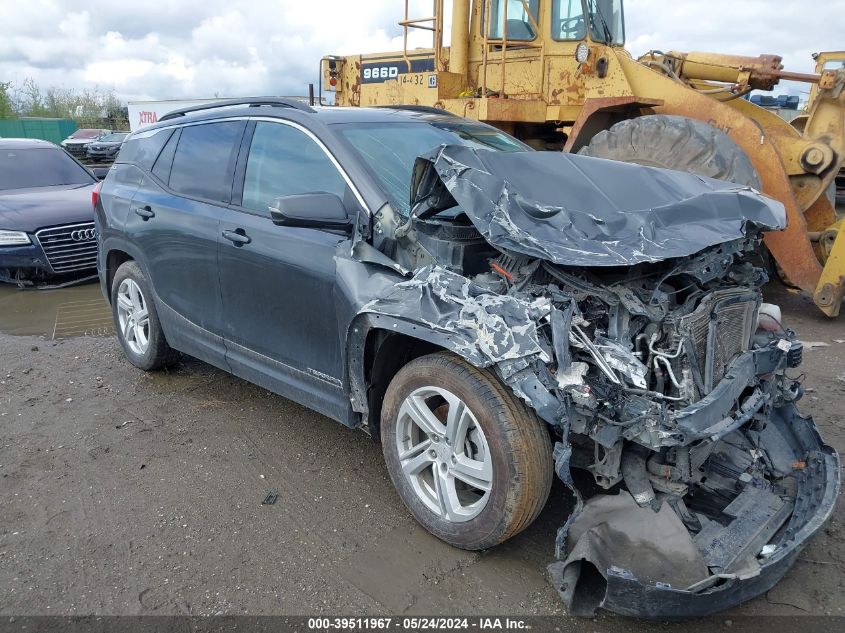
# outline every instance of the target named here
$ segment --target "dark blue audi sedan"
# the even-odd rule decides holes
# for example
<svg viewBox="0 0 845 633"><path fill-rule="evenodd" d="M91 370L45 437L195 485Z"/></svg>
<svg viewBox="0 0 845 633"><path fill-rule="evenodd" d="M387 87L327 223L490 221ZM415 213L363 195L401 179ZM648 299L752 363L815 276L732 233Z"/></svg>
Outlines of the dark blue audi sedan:
<svg viewBox="0 0 845 633"><path fill-rule="evenodd" d="M64 150L46 141L30 139L0 139L0 282L16 283L23 286L39 284L49 280L82 276L96 269L96 236L93 220L92 197L97 181L91 173Z"/></svg>

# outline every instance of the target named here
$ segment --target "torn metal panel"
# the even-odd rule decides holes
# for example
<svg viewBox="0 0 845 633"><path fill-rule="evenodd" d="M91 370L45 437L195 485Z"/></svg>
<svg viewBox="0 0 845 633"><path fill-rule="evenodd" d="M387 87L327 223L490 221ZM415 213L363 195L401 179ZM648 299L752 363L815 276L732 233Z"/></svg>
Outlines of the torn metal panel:
<svg viewBox="0 0 845 633"><path fill-rule="evenodd" d="M702 515L701 507L688 507L664 502L656 513L652 507L640 507L625 490L614 496L600 495L587 500L581 513L568 520L569 531L564 550L558 553L558 561L548 567L552 582L573 614L592 616L598 608L643 618L695 617L726 609L767 591L783 576L811 537L831 515L840 487L838 454L822 443L814 424L789 405L775 409L757 441L764 451L749 450L750 459L772 462L772 487L762 489L763 481L742 475L745 487L721 512L720 522L705 520L693 530L684 519ZM725 475L726 462L704 462L705 473L716 480ZM713 494L707 487L701 487L697 495Z"/></svg>
<svg viewBox="0 0 845 633"><path fill-rule="evenodd" d="M412 189L412 206L422 218L457 204L490 243L503 249L568 266L622 266L692 255L708 247L744 237L751 229L768 230L785 228L785 207L749 188L680 172L556 152L502 153L448 144L418 159Z"/></svg>
<svg viewBox="0 0 845 633"><path fill-rule="evenodd" d="M581 515L584 506L583 497L574 482L571 471L571 463L573 452L572 446L568 441L568 429L564 434L562 441L556 443L553 450L554 468L558 477L571 492L575 501L575 506L563 526L557 530L555 542L555 556L559 561L564 557L568 541L569 531L573 521Z"/></svg>
<svg viewBox="0 0 845 633"><path fill-rule="evenodd" d="M536 310L530 304L510 296L492 293L478 286L466 278L441 268L425 267L417 272L412 279L398 283L383 296L366 304L360 311L389 315L418 323L435 330L454 334L455 344L454 351L479 366L488 366L497 362L544 354L537 335Z"/></svg>
<svg viewBox="0 0 845 633"><path fill-rule="evenodd" d="M719 573L730 573L738 571L735 567L737 563L747 566L749 554L755 556L760 553L778 529L785 523L792 510L792 503L782 499L768 490L752 486L749 486L722 511L731 520L727 528L715 522L708 523L697 533L693 540L696 546L705 557L708 567Z"/></svg>
<svg viewBox="0 0 845 633"><path fill-rule="evenodd" d="M623 490L616 495L601 495L592 498L585 503L583 510L570 526L569 539L573 546L558 572L561 580L558 589L569 611L577 615L593 615L606 594L607 570L614 568L626 571L643 583L661 583L666 586L684 588L706 579L709 574L706 563L682 522L668 505L663 505L659 512L640 507L629 493Z"/></svg>
<svg viewBox="0 0 845 633"><path fill-rule="evenodd" d="M505 384L510 387L514 394L525 402L534 410L538 417L552 425L560 425L564 417L565 406L553 392L545 386L538 376L535 368L524 359L500 361L495 367L496 373Z"/></svg>

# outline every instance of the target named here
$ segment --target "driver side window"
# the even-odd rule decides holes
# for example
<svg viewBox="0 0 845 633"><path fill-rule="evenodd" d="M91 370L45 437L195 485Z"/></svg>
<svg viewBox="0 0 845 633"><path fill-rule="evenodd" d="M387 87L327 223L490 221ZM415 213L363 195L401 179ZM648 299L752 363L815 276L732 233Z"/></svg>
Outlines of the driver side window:
<svg viewBox="0 0 845 633"><path fill-rule="evenodd" d="M344 200L347 184L334 164L320 146L309 136L297 128L281 123L258 121L256 125L250 148L246 169L241 206L268 216L270 207L276 198L292 195L312 193L332 193Z"/></svg>
<svg viewBox="0 0 845 633"><path fill-rule="evenodd" d="M552 35L555 40L564 41L583 40L586 36L586 32L582 0L554 0L552 14Z"/></svg>
<svg viewBox="0 0 845 633"><path fill-rule="evenodd" d="M489 4L491 12L489 24L489 38L494 39L502 39L505 34L505 4L507 7L506 34L508 41L529 41L537 38L534 26L538 20L538 0L491 0Z"/></svg>

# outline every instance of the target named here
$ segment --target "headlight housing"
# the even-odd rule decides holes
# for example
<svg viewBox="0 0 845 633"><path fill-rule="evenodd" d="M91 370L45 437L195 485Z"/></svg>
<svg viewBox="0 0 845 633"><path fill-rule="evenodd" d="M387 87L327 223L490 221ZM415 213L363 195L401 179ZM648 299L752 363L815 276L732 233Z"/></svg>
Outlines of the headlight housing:
<svg viewBox="0 0 845 633"><path fill-rule="evenodd" d="M0 247L5 246L14 246L31 244L31 241L29 237L25 232L4 230L0 230Z"/></svg>
<svg viewBox="0 0 845 633"><path fill-rule="evenodd" d="M576 60L580 65L586 62L589 56L589 48L584 42L580 42L576 48L575 56Z"/></svg>

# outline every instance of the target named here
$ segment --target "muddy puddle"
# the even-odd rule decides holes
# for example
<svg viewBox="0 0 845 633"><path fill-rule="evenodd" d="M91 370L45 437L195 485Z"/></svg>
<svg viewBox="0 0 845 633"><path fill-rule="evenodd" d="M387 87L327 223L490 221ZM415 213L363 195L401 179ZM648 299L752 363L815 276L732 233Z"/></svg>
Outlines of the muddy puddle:
<svg viewBox="0 0 845 633"><path fill-rule="evenodd" d="M26 289L21 290L12 285L0 284L0 333L22 336L42 336L51 340L87 336L111 336L114 332L111 311L102 294L98 283L95 281L71 287L49 290Z"/></svg>

